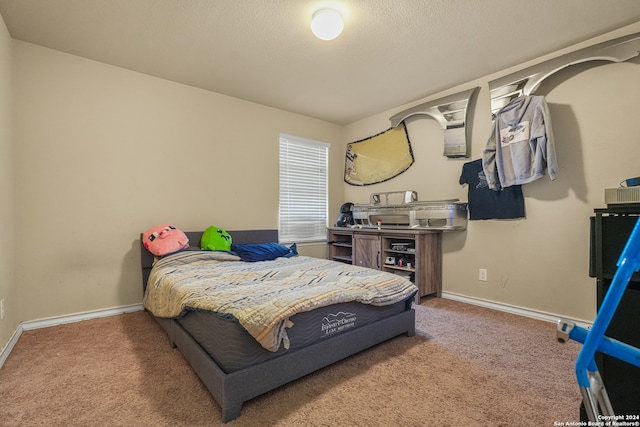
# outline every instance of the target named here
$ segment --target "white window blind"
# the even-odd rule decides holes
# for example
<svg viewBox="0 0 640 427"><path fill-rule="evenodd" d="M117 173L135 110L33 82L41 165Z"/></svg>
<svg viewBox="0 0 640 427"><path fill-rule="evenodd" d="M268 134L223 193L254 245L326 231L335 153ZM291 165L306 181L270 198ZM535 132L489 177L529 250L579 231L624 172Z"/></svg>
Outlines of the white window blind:
<svg viewBox="0 0 640 427"><path fill-rule="evenodd" d="M326 241L326 232L328 212L328 154L329 144L288 135L280 134L279 165L280 171L279 204L279 240L284 243Z"/></svg>

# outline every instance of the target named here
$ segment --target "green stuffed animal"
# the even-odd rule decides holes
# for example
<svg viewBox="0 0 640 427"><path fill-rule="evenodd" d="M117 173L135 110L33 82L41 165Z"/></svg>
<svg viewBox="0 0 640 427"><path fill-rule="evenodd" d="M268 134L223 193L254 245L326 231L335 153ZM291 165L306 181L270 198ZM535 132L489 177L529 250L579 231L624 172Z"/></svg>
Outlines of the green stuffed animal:
<svg viewBox="0 0 640 427"><path fill-rule="evenodd" d="M215 226L209 226L204 232L202 236L200 244L202 250L212 250L231 251L232 238L226 231Z"/></svg>

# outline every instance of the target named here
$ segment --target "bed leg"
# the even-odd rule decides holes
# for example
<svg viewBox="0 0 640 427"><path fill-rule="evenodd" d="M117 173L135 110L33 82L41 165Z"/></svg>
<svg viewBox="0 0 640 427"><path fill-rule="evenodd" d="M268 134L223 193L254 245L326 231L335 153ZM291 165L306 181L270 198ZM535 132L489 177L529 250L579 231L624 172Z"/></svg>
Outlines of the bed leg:
<svg viewBox="0 0 640 427"><path fill-rule="evenodd" d="M223 423L226 423L235 419L239 417L241 413L242 405L242 403L238 404L236 404L222 408L222 419Z"/></svg>
<svg viewBox="0 0 640 427"><path fill-rule="evenodd" d="M411 323L409 326L409 328L406 333L407 337L411 337L415 336L415 310L411 309L411 319L412 317Z"/></svg>
<svg viewBox="0 0 640 427"><path fill-rule="evenodd" d="M171 349L177 348L177 346L173 340L169 339L169 344Z"/></svg>

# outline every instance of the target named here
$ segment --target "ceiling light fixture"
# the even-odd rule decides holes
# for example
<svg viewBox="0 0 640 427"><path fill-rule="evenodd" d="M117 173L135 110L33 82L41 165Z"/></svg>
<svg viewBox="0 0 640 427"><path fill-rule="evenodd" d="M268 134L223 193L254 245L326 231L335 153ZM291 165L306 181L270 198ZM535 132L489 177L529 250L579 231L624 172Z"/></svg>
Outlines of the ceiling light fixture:
<svg viewBox="0 0 640 427"><path fill-rule="evenodd" d="M322 40L332 40L338 37L341 33L344 27L342 16L338 11L330 9L322 9L314 12L311 22L311 30L315 36Z"/></svg>

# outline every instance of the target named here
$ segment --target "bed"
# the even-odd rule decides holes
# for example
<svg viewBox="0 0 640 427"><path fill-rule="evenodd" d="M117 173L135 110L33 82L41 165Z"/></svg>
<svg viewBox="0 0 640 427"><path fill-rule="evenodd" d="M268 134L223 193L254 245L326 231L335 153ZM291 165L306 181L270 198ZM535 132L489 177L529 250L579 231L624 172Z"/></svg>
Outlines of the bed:
<svg viewBox="0 0 640 427"><path fill-rule="evenodd" d="M298 313L287 318L284 338L276 332L278 346L269 350L248 332L251 328L242 326L234 316L226 316L187 306L178 316L161 317L148 310L165 331L172 347L177 347L213 396L222 409L222 421L226 423L239 416L244 402L375 345L400 335L415 336L415 312L411 309L414 293L398 301L385 305L362 304L354 301L338 302ZM229 231L234 244L278 242L277 230L245 230L241 231ZM154 256L141 245L141 261L145 306L148 294L147 285L154 263ZM191 244L199 242L203 232L186 232ZM236 260L234 266L247 264L246 268L261 269L260 263L247 263ZM310 262L318 264L315 268L323 268L320 262L341 264L334 261L310 259ZM160 269L157 265L152 277L155 286ZM191 254L176 254L174 258L187 257ZM292 262L301 263L305 257L293 257L298 259Z"/></svg>

